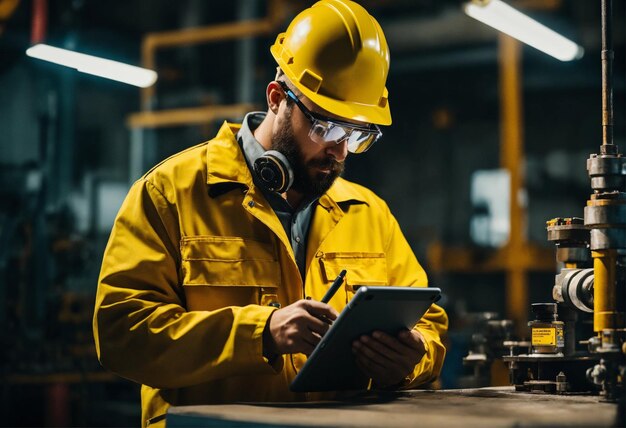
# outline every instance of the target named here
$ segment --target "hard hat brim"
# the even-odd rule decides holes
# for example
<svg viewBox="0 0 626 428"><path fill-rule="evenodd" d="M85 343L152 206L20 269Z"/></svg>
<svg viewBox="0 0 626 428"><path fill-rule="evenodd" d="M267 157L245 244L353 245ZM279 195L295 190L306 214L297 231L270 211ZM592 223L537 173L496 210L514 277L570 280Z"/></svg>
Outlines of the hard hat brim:
<svg viewBox="0 0 626 428"><path fill-rule="evenodd" d="M299 88L304 95L311 100L314 104L335 115L345 119L386 126L392 123L389 105L387 102L385 107L375 106L364 104L341 101L313 92L305 88Z"/></svg>

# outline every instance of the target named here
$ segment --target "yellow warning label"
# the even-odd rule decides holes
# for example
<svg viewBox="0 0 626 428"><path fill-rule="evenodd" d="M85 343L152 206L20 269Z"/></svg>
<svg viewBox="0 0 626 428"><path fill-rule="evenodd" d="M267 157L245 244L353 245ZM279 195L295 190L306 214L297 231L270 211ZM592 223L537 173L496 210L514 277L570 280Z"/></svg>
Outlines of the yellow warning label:
<svg viewBox="0 0 626 428"><path fill-rule="evenodd" d="M556 346L556 328L532 328L532 346Z"/></svg>

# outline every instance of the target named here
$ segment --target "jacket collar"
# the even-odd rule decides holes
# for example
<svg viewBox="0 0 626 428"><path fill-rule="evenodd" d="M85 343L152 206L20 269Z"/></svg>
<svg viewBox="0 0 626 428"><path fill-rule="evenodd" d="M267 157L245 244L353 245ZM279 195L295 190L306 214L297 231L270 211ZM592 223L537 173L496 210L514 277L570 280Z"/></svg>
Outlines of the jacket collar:
<svg viewBox="0 0 626 428"><path fill-rule="evenodd" d="M207 145L207 184L210 188L214 186L220 186L226 184L228 188L238 184L248 188L252 187L252 176L246 162L242 151L236 139L236 134L242 125L224 122L217 134Z"/></svg>
<svg viewBox="0 0 626 428"><path fill-rule="evenodd" d="M335 181L331 187L326 193L328 197L338 204L347 203L367 203L366 199L356 186L348 181L340 177Z"/></svg>
<svg viewBox="0 0 626 428"><path fill-rule="evenodd" d="M221 194L230 190L235 187L244 187L249 189L254 186L251 172L247 165L243 152L235 137L242 125L238 124L224 122L214 139L207 144L207 185L211 194ZM359 187L352 184L342 178L338 178L327 192L320 199L320 204L325 205L323 201L329 197L335 204L350 203L367 203L366 199L360 191Z"/></svg>

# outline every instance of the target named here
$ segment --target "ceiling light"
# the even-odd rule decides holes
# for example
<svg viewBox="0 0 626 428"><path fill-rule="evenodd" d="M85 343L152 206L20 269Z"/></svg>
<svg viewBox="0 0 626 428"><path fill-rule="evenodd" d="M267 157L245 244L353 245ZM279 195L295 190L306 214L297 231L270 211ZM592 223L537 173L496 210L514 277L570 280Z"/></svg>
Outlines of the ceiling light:
<svg viewBox="0 0 626 428"><path fill-rule="evenodd" d="M157 74L155 71L142 68L107 59L97 57L51 46L43 44L38 44L27 49L26 54L31 57L40 59L76 69L78 71L144 88L151 86L157 81Z"/></svg>
<svg viewBox="0 0 626 428"><path fill-rule="evenodd" d="M474 0L464 4L463 8L466 14L512 37L537 49L562 61L569 61L581 58L584 52L583 48L575 43L520 12L500 0Z"/></svg>

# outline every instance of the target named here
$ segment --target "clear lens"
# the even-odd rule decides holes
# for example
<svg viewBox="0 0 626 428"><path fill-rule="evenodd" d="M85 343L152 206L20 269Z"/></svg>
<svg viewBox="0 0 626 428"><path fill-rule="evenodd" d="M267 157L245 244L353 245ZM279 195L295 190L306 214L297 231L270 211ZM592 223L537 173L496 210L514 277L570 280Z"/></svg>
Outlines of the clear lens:
<svg viewBox="0 0 626 428"><path fill-rule="evenodd" d="M328 131L325 138L326 142L339 142L346 138L348 132L343 127L339 126L329 123Z"/></svg>
<svg viewBox="0 0 626 428"><path fill-rule="evenodd" d="M309 135L316 143L320 144L324 144L326 140L325 138L327 133L328 128L319 122L315 122L312 126Z"/></svg>
<svg viewBox="0 0 626 428"><path fill-rule="evenodd" d="M362 153L368 150L371 145L376 141L377 137L376 135L368 132L357 131L353 131L348 139L348 151L352 153Z"/></svg>
<svg viewBox="0 0 626 428"><path fill-rule="evenodd" d="M347 127L330 122L318 120L314 120L309 135L316 143L325 146L330 146L334 144L338 144L347 139L348 151L352 153L362 153L368 150L371 146L381 135L380 131L376 132L361 130Z"/></svg>
<svg viewBox="0 0 626 428"><path fill-rule="evenodd" d="M373 137L372 133L355 130L350 135L348 139L348 144L351 145L359 145L365 141Z"/></svg>

